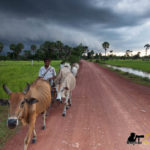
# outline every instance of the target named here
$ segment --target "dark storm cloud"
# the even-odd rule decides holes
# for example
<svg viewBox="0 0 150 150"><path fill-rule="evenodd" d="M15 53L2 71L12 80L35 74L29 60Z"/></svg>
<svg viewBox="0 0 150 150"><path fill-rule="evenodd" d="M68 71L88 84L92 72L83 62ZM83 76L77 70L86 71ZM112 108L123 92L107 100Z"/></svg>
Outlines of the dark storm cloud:
<svg viewBox="0 0 150 150"><path fill-rule="evenodd" d="M9 1L11 0L6 0L1 2L0 9L1 13L5 13L11 16L12 17L16 18L16 17L25 19L30 17L32 18L36 18L40 19L44 21L51 21L72 26L79 27L83 27L85 24L88 28L88 25L95 24L100 24L113 27L113 26L116 27L124 25L132 25L137 23L136 17L134 16L126 16L125 14L120 16L113 10L107 7L107 5L100 8L96 7L92 4L91 0L56 0L43 0L45 1L37 0L17 0ZM114 5L110 0L109 3L111 3Z"/></svg>
<svg viewBox="0 0 150 150"><path fill-rule="evenodd" d="M41 42L45 40L61 40L67 43L78 43L82 42L92 48L97 48L100 46L97 42L106 40L112 42L113 48L118 48L120 44L117 44L118 39L119 40L127 44L130 39L130 44L133 36L135 36L133 32L137 30L134 29L135 28L142 25L141 31L143 31L143 25L149 18L148 0L96 0L36 0L6 0L0 2L0 39L6 43L18 41L22 41L27 43L36 42ZM129 36L130 32L132 33L130 38Z"/></svg>

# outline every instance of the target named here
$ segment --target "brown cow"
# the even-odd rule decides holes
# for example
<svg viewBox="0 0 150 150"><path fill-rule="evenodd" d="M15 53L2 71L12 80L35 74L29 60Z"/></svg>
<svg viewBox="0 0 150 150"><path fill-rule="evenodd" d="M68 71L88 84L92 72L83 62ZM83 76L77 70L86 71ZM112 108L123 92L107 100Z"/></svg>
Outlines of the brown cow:
<svg viewBox="0 0 150 150"><path fill-rule="evenodd" d="M28 130L27 135L24 141L24 150L27 150L28 145L31 139L32 134L33 132L33 137L32 142L35 143L36 141L36 134L35 127L36 117L43 112L44 112L43 130L45 127L46 111L49 106L50 106L51 102L51 89L48 81L46 81L42 79L37 79L37 80L33 82L31 86L28 85L24 92L20 92L16 93L11 92L6 86L7 85L3 85L3 87L6 93L9 94L10 98L9 104L10 102L10 107L8 121L8 127L12 129L16 127L18 125L18 121L19 119L22 123L24 125L28 124L29 125L29 129Z"/></svg>

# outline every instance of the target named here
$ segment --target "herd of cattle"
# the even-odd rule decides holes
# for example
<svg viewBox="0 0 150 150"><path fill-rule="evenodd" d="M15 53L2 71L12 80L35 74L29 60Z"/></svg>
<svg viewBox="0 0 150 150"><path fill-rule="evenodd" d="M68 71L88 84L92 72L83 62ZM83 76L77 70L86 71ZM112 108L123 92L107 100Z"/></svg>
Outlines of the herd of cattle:
<svg viewBox="0 0 150 150"><path fill-rule="evenodd" d="M45 123L47 111L52 102L51 92L51 88L49 82L41 78L37 78L31 85L27 83L27 85L23 92L17 92L15 93L10 91L10 89L5 85L3 85L3 87L4 91L8 94L10 98L8 103L9 105L9 109L8 126L10 129L14 129L18 124L18 120L20 120L21 121L23 125L29 125L29 128L26 137L24 141L24 150L27 150L29 144L33 133L32 143L35 143L37 138L35 127L35 124L37 116L42 113L43 115L43 125L42 129L45 129L46 125ZM57 95L56 100L62 103L62 98L65 98L64 107L64 109L62 115L64 116L66 115L66 111L72 103L71 104L71 99L72 91L75 87L76 83L76 78L78 71L79 67L78 63L73 64L72 67L67 63L65 63L63 68L61 68L54 82L55 87Z"/></svg>

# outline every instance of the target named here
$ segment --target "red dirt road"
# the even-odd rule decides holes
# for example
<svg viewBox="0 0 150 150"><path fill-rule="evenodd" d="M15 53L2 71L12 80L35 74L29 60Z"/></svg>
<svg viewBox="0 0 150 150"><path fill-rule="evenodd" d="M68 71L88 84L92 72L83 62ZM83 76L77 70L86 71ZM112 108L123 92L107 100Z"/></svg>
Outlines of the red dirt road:
<svg viewBox="0 0 150 150"><path fill-rule="evenodd" d="M49 115L47 119L47 126L46 130L42 131L41 129L42 123L41 121L42 117L39 117L36 124L37 132L37 144L30 144L28 150L96 150L150 150L150 144L135 144L137 145L126 144L127 139L130 134L130 132L134 132L139 135L146 135L146 133L150 133L150 88L145 86L134 83L120 76L115 73L96 64L87 62L82 60L77 80L77 85L73 93L72 100L73 105L67 112L66 117L62 117L61 114L63 110L63 105L54 105L52 109L49 110ZM25 135L27 128L23 127L13 138L8 141L3 150L23 150L23 143ZM141 139L142 142L145 139Z"/></svg>

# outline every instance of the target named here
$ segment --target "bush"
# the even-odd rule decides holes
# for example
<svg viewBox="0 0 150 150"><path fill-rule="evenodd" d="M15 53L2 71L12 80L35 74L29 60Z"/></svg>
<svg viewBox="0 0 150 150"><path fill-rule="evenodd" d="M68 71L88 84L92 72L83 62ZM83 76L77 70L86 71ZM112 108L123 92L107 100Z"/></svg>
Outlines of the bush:
<svg viewBox="0 0 150 150"><path fill-rule="evenodd" d="M96 58L95 63L100 63L99 59L97 59Z"/></svg>
<svg viewBox="0 0 150 150"><path fill-rule="evenodd" d="M68 60L70 63L71 64L75 63L80 61L80 57L79 57L75 55L71 55L69 59Z"/></svg>

